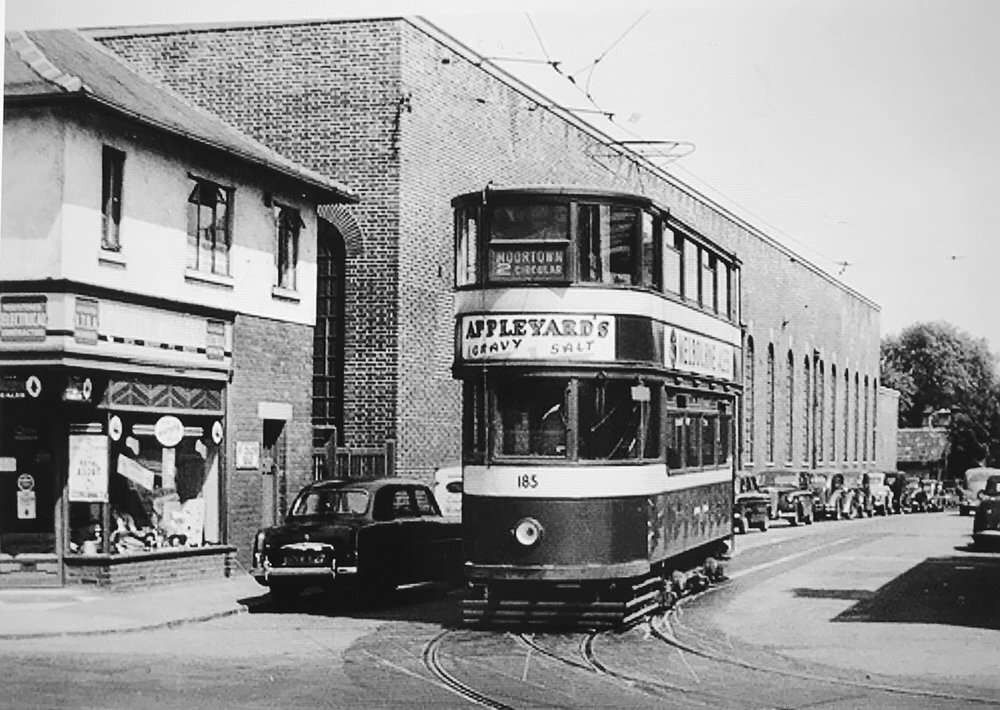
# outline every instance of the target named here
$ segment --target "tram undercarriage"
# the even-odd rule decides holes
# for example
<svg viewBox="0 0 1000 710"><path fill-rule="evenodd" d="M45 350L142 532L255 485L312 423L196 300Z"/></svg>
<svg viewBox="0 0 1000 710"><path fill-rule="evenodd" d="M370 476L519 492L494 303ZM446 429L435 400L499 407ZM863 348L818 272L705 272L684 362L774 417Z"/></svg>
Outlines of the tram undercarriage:
<svg viewBox="0 0 1000 710"><path fill-rule="evenodd" d="M572 582L492 580L472 580L462 605L463 621L467 626L485 628L611 629L629 627L662 610L670 608L678 599L701 591L725 579L723 564L719 560L726 555L726 545L724 541L663 561L646 575L626 579L604 580L588 580Z"/></svg>

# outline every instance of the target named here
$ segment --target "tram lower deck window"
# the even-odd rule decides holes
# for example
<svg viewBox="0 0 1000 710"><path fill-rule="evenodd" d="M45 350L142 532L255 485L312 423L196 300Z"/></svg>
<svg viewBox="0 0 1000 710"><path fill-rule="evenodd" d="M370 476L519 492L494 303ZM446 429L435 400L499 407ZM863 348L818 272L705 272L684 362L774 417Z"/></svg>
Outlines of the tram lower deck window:
<svg viewBox="0 0 1000 710"><path fill-rule="evenodd" d="M561 381L538 380L507 383L495 389L496 405L497 441L494 450L506 456L526 456L531 455L564 457L566 453L566 420L565 383Z"/></svg>
<svg viewBox="0 0 1000 710"><path fill-rule="evenodd" d="M659 457L659 410L660 388L637 385L631 380L607 380L603 381L581 381L579 385L579 456L583 459L654 459Z"/></svg>

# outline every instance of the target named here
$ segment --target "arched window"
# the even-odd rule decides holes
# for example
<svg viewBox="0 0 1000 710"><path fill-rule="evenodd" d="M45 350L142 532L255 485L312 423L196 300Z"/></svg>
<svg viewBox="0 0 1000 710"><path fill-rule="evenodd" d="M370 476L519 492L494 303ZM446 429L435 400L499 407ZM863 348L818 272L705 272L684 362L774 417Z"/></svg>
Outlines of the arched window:
<svg viewBox="0 0 1000 710"><path fill-rule="evenodd" d="M823 361L821 359L818 363L817 374L816 394L817 404L817 412L815 424L816 441L816 451L818 461L823 461L825 454L824 440L826 431L825 422L825 369Z"/></svg>
<svg viewBox="0 0 1000 710"><path fill-rule="evenodd" d="M802 440L802 461L808 463L810 459L810 438L811 434L810 419L810 412L812 392L811 389L811 369L809 356L807 355L804 360L803 373L803 411Z"/></svg>
<svg viewBox="0 0 1000 710"><path fill-rule="evenodd" d="M747 338L745 368L744 401L745 424L744 431L744 448L746 455L746 463L752 464L754 460L755 397L755 357L754 342L752 336Z"/></svg>
<svg viewBox="0 0 1000 710"><path fill-rule="evenodd" d="M785 429L786 444L785 449L785 455L786 461L791 462L794 460L794 413L795 409L794 382L794 353L790 350L787 355L786 371L787 415L787 423Z"/></svg>
<svg viewBox="0 0 1000 710"><path fill-rule="evenodd" d="M877 434L879 405L879 389L877 379L873 379L872 389L873 395L872 422L871 438L872 454L871 458L873 462L878 463L878 453L877 444L878 438Z"/></svg>
<svg viewBox="0 0 1000 710"><path fill-rule="evenodd" d="M843 462L849 461L850 443L850 381L849 370L845 369L844 374L844 406L843 410L844 418L843 438L844 436L843 457Z"/></svg>
<svg viewBox="0 0 1000 710"><path fill-rule="evenodd" d="M854 379L854 417L853 421L854 431L854 446L853 459L856 463L859 459L860 415L861 417L860 406L861 402L860 397L860 378L859 373L855 372Z"/></svg>
<svg viewBox="0 0 1000 710"><path fill-rule="evenodd" d="M868 436L870 417L870 402L869 379L867 375L864 378L864 406L862 418L863 426L862 461L869 461L869 440Z"/></svg>
<svg viewBox="0 0 1000 710"><path fill-rule="evenodd" d="M344 363L345 353L344 334L345 284L344 272L346 255L344 241L337 229L321 219L317 250L317 278L316 321L313 338L313 377L312 422L314 429L314 446L323 446L334 432L343 429L344 409Z"/></svg>
<svg viewBox="0 0 1000 710"><path fill-rule="evenodd" d="M829 436L829 458L831 462L836 462L836 436L837 430L836 426L837 418L837 392L838 386L836 365L834 363L831 367L830 407Z"/></svg>
<svg viewBox="0 0 1000 710"><path fill-rule="evenodd" d="M774 463L775 445L775 353L773 344L769 344L767 354L766 387L766 427L765 434L767 451L766 458L768 463Z"/></svg>

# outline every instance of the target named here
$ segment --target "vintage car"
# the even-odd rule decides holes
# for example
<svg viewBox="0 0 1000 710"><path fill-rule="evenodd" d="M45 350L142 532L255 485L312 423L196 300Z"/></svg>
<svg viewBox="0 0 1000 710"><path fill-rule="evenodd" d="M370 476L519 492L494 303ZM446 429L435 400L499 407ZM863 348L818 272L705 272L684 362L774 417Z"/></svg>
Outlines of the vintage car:
<svg viewBox="0 0 1000 710"><path fill-rule="evenodd" d="M760 490L756 477L752 474L740 474L735 481L735 490L733 516L734 533L746 533L750 527L755 527L763 531L768 531L770 516L769 510L770 496Z"/></svg>
<svg viewBox="0 0 1000 710"><path fill-rule="evenodd" d="M825 488L821 494L822 500L822 508L817 508L817 512L821 511L824 518L836 520L845 519L852 519L861 515L861 504L857 489L850 485L844 474L839 472L829 475Z"/></svg>
<svg viewBox="0 0 1000 710"><path fill-rule="evenodd" d="M284 523L260 530L254 541L251 573L259 583L270 588L271 597L278 605L290 602L309 586L332 588L357 586L371 600L383 600L399 585L420 582L457 582L461 576L461 523L444 519L430 488L412 479L384 478L374 479L323 480L307 485L293 500Z"/></svg>
<svg viewBox="0 0 1000 710"><path fill-rule="evenodd" d="M978 547L997 547L1000 543L1000 475L991 475L987 479L979 497L973 524L973 536L974 544Z"/></svg>
<svg viewBox="0 0 1000 710"><path fill-rule="evenodd" d="M800 523L811 524L814 519L812 490L808 487L810 473L784 470L762 471L758 480L761 491L769 496L769 514L771 519L784 519L794 526Z"/></svg>
<svg viewBox="0 0 1000 710"><path fill-rule="evenodd" d="M878 471L871 471L859 474L854 478L853 483L861 514L869 516L876 515L887 515L893 513L893 494L890 488L885 483L886 474Z"/></svg>
<svg viewBox="0 0 1000 710"><path fill-rule="evenodd" d="M968 515L977 508L980 493L982 492L989 477L993 475L1000 475L1000 469L984 467L978 467L967 470L964 475L964 484L960 492L959 511L960 515Z"/></svg>

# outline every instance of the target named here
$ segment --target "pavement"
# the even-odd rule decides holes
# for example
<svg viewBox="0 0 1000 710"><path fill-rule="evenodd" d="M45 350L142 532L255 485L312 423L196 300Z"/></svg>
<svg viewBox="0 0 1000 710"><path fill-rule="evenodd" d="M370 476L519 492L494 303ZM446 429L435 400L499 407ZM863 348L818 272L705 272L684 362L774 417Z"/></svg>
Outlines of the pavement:
<svg viewBox="0 0 1000 710"><path fill-rule="evenodd" d="M267 589L259 585L250 575L243 572L235 572L232 577L120 591L77 586L57 588L0 589L0 640L116 633L171 627L187 623L194 623L246 612L254 606L267 602Z"/></svg>

